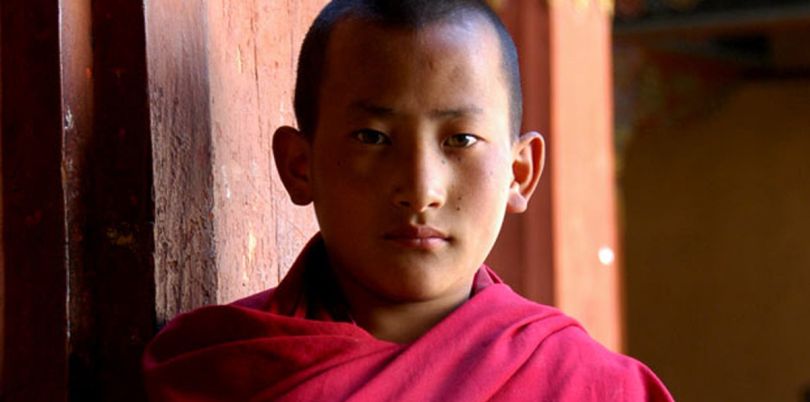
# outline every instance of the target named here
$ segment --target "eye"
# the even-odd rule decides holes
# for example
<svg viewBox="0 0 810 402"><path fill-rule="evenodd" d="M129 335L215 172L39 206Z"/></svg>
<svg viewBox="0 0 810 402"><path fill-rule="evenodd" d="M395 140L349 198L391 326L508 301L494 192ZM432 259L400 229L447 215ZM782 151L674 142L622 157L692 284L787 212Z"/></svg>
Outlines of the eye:
<svg viewBox="0 0 810 402"><path fill-rule="evenodd" d="M352 133L352 137L356 140L364 144L373 145L381 145L390 143L390 139L383 133L375 130L369 129L362 129Z"/></svg>
<svg viewBox="0 0 810 402"><path fill-rule="evenodd" d="M479 138L474 135L470 134L463 133L461 134L456 134L447 138L444 142L444 145L453 148L467 148L473 145L479 141Z"/></svg>

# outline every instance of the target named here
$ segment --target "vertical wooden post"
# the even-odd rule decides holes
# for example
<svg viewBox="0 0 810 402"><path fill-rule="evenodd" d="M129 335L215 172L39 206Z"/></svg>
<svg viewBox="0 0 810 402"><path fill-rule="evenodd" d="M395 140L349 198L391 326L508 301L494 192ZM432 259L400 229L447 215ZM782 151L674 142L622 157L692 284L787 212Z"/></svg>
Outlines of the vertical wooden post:
<svg viewBox="0 0 810 402"><path fill-rule="evenodd" d="M55 401L66 400L66 346L67 342L65 216L61 161L63 126L72 123L61 110L59 39L59 3L52 0L4 0L0 8L2 80L2 130L0 134L2 186L4 305L3 315L6 329L3 334L3 376L0 380L0 398L4 401Z"/></svg>
<svg viewBox="0 0 810 402"><path fill-rule="evenodd" d="M3 68L2 50L0 50L0 389L3 390L4 374L3 372L5 359L5 301L6 297L5 292L5 255L4 251L5 245L4 238L5 226L3 218L4 213L3 180L3 133L3 89L3 85L2 74ZM2 28L3 24L2 11L0 9L0 49L3 45L2 38ZM0 400L4 393L0 390Z"/></svg>
<svg viewBox="0 0 810 402"><path fill-rule="evenodd" d="M509 219L491 260L496 267L505 262L505 277L514 280L519 291L539 301L554 304L581 321L593 336L612 349L621 349L621 325L618 265L616 261L617 244L612 133L612 102L610 44L610 11L604 6L608 2L563 0L545 2L522 0L503 1L502 15L513 33L520 53L525 97L524 129L541 130L547 139L547 167L541 187L527 214Z"/></svg>
<svg viewBox="0 0 810 402"><path fill-rule="evenodd" d="M64 190L65 220L67 253L68 283L67 294L51 296L64 298L68 307L68 345L69 366L67 375L70 394L76 394L82 388L93 388L91 383L94 352L92 348L96 340L95 330L102 318L95 313L97 304L92 283L95 272L84 264L94 260L91 249L96 242L93 229L88 227L89 216L95 212L87 205L91 198L89 193L94 156L90 144L95 140L94 119L94 61L92 45L92 12L90 0L76 0L63 4L60 20L60 58L62 69L60 84L62 88L62 107L65 118L62 139L62 162L63 170L62 185Z"/></svg>
<svg viewBox="0 0 810 402"><path fill-rule="evenodd" d="M271 139L276 126L293 123L292 97L298 48L306 29L325 0L292 1L229 1L213 0L206 3L181 0L147 2L147 52L149 61L149 88L155 155L157 315L161 323L180 313L205 304L229 302L277 284L306 241L317 229L312 211L292 206L276 174L271 157Z"/></svg>
<svg viewBox="0 0 810 402"><path fill-rule="evenodd" d="M213 224L215 237L217 282L217 302L225 303L276 285L287 271L304 244L318 230L311 208L296 207L291 202L276 173L271 151L272 137L276 128L282 125L295 125L292 102L298 51L307 28L325 2L321 0L302 1L298 0L273 1L247 0L236 2L228 0L210 0L208 4L208 52L213 188Z"/></svg>
<svg viewBox="0 0 810 402"><path fill-rule="evenodd" d="M6 401L59 401L65 399L67 316L65 305L66 284L65 213L61 179L62 127L69 122L61 112L58 2L54 0L7 0L0 7L0 21L2 45L2 132L0 136L2 153L3 215L3 264L5 309L3 313L5 322L3 374L0 398Z"/></svg>
<svg viewBox="0 0 810 402"><path fill-rule="evenodd" d="M592 335L614 350L621 349L621 325L617 228L616 217L614 152L612 136L613 119L610 10L604 7L605 2L555 1L550 8L552 49L552 134L555 138L550 151L554 160L553 203L555 207L553 233L556 240L555 271L556 304L583 322Z"/></svg>
<svg viewBox="0 0 810 402"><path fill-rule="evenodd" d="M316 231L313 214L290 205L270 161L270 139L276 126L293 123L291 97L297 51L305 30L324 0L244 3L171 1L149 2L70 0L7 0L0 6L0 110L0 197L0 401L60 401L143 400L139 366L141 352L159 323L195 306L231 300L276 284L304 242Z"/></svg>
<svg viewBox="0 0 810 402"><path fill-rule="evenodd" d="M146 87L146 68L143 12L140 3L121 0L98 1L82 0L63 0L61 7L62 22L63 100L65 115L73 115L73 127L66 127L64 138L64 159L69 257L70 361L69 370L70 399L78 401L144 401L140 377L140 357L144 346L154 332L154 292L152 170L152 151Z"/></svg>
<svg viewBox="0 0 810 402"><path fill-rule="evenodd" d="M125 1L55 0L22 1L10 0L0 6L2 53L2 131L0 137L2 160L2 213L3 335L2 376L0 380L0 399L7 401L113 400L120 401L141 401L140 354L154 331L153 230L151 141L148 129L143 21L140 4Z"/></svg>
<svg viewBox="0 0 810 402"><path fill-rule="evenodd" d="M206 37L208 31L205 2L180 0L146 1L146 51L148 59L148 97L154 153L155 219L155 255L156 313L159 324L181 312L197 306L216 303L217 277L215 267L213 179Z"/></svg>

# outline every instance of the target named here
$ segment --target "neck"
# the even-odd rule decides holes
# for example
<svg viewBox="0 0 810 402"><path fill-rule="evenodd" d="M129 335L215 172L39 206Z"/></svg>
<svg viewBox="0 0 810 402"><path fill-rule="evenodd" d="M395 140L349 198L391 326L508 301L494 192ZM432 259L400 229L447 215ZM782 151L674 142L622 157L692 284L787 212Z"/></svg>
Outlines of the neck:
<svg viewBox="0 0 810 402"><path fill-rule="evenodd" d="M350 280L340 279L339 282L349 306L352 317L357 324L378 339L384 340L396 343L410 343L423 335L463 303L469 299L471 286L466 286L464 291L429 300L411 301L393 301L377 295Z"/></svg>
<svg viewBox="0 0 810 402"><path fill-rule="evenodd" d="M434 302L421 302L393 305L382 305L360 308L352 308L352 314L357 324L379 339L397 343L409 343L422 336L448 315L467 299L466 298L450 305L438 305Z"/></svg>

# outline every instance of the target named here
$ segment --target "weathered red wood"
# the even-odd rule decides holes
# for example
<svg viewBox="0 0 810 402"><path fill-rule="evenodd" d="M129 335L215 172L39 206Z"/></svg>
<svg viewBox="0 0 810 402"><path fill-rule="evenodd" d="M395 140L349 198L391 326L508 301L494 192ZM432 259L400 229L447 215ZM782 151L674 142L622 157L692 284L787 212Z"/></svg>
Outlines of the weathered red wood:
<svg viewBox="0 0 810 402"><path fill-rule="evenodd" d="M88 190L92 181L91 166L93 159L89 145L94 139L93 58L92 39L92 12L89 0L76 0L62 5L60 22L61 40L60 59L62 67L60 82L62 89L62 107L66 120L63 130L63 183L64 193L67 257L65 264L68 269L68 295L60 295L67 302L70 337L68 341L68 379L69 393L74 394L79 391L86 396L89 392L81 392L92 376L89 366L93 364L94 354L88 350L95 340L93 334L101 319L94 310L97 304L92 287L94 272L85 265L94 258L91 248L96 241L89 230L88 216L95 212L87 206L91 198Z"/></svg>
<svg viewBox="0 0 810 402"><path fill-rule="evenodd" d="M214 217L212 147L209 105L208 64L206 53L206 7L204 2L180 0L148 1L144 4L146 19L146 53L148 61L148 98L154 154L155 240L155 257L156 311L158 322L163 322L180 312L198 306L216 302L216 277L213 221Z"/></svg>
<svg viewBox="0 0 810 402"><path fill-rule="evenodd" d="M4 251L5 245L4 238L5 226L3 218L4 214L3 181L3 175L2 171L3 161L3 124L3 92L2 73L3 69L2 56L2 52L0 49L0 390L3 390L4 376L3 372L5 359L5 303L5 255ZM2 46L2 15L0 12L0 46ZM0 399L4 392L0 391Z"/></svg>
<svg viewBox="0 0 810 402"><path fill-rule="evenodd" d="M69 371L70 399L78 401L140 401L145 399L140 378L140 358L143 348L155 330L154 306L153 247L152 157L148 115L143 11L140 4L121 0L98 2L87 0L69 0L62 3L62 22L63 98L65 114L74 116L74 126L65 128L65 180L70 272L70 362Z"/></svg>
<svg viewBox="0 0 810 402"><path fill-rule="evenodd" d="M66 400L66 267L64 194L62 188L62 127L71 123L61 112L59 38L59 5L57 1L39 0L4 0L0 9L2 80L2 130L0 134L0 151L2 155L2 186L4 305L2 313L5 321L3 367L0 383L0 401L55 401Z"/></svg>
<svg viewBox="0 0 810 402"><path fill-rule="evenodd" d="M279 125L295 125L292 107L292 97L298 50L307 28L325 2L324 0L270 2L258 0L241 1L213 0L208 2L208 59L209 67L213 194L214 199L213 222L215 237L217 281L217 302L228 302L276 285L286 272L305 243L318 229L311 208L296 207L290 201L277 175L270 150L274 131Z"/></svg>
<svg viewBox="0 0 810 402"><path fill-rule="evenodd" d="M152 262L153 218L150 134L148 130L143 22L139 4L75 0L46 2L4 1L2 11L2 114L3 238L3 339L1 399L10 401L107 400L144 400L139 377L139 360L144 345L154 331Z"/></svg>
<svg viewBox="0 0 810 402"><path fill-rule="evenodd" d="M620 304L618 251L616 227L615 176L612 122L611 38L609 10L592 1L583 7L569 1L559 1L550 6L551 30L552 79L551 128L554 138L549 150L554 162L552 174L553 235L555 239L555 304L581 321L594 337L611 349L621 350L622 324Z"/></svg>
<svg viewBox="0 0 810 402"><path fill-rule="evenodd" d="M305 32L324 0L296 1L215 1L200 3L176 0L146 3L151 115L155 155L157 315L160 323L179 313L206 304L227 302L277 284L305 242L317 229L312 211L292 206L275 172L270 151L271 139L276 126L295 123L292 111L292 96L298 48Z"/></svg>

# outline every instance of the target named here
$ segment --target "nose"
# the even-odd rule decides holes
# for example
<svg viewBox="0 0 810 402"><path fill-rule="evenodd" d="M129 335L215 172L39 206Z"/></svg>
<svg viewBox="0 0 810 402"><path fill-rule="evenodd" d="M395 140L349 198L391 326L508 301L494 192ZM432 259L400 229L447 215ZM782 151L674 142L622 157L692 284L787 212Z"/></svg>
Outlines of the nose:
<svg viewBox="0 0 810 402"><path fill-rule="evenodd" d="M446 168L447 164L443 157L437 150L433 150L428 146L415 146L403 151L395 166L396 171L393 195L393 202L397 207L405 208L414 213L422 213L432 209L441 208L445 203L447 192L445 180L447 175Z"/></svg>

